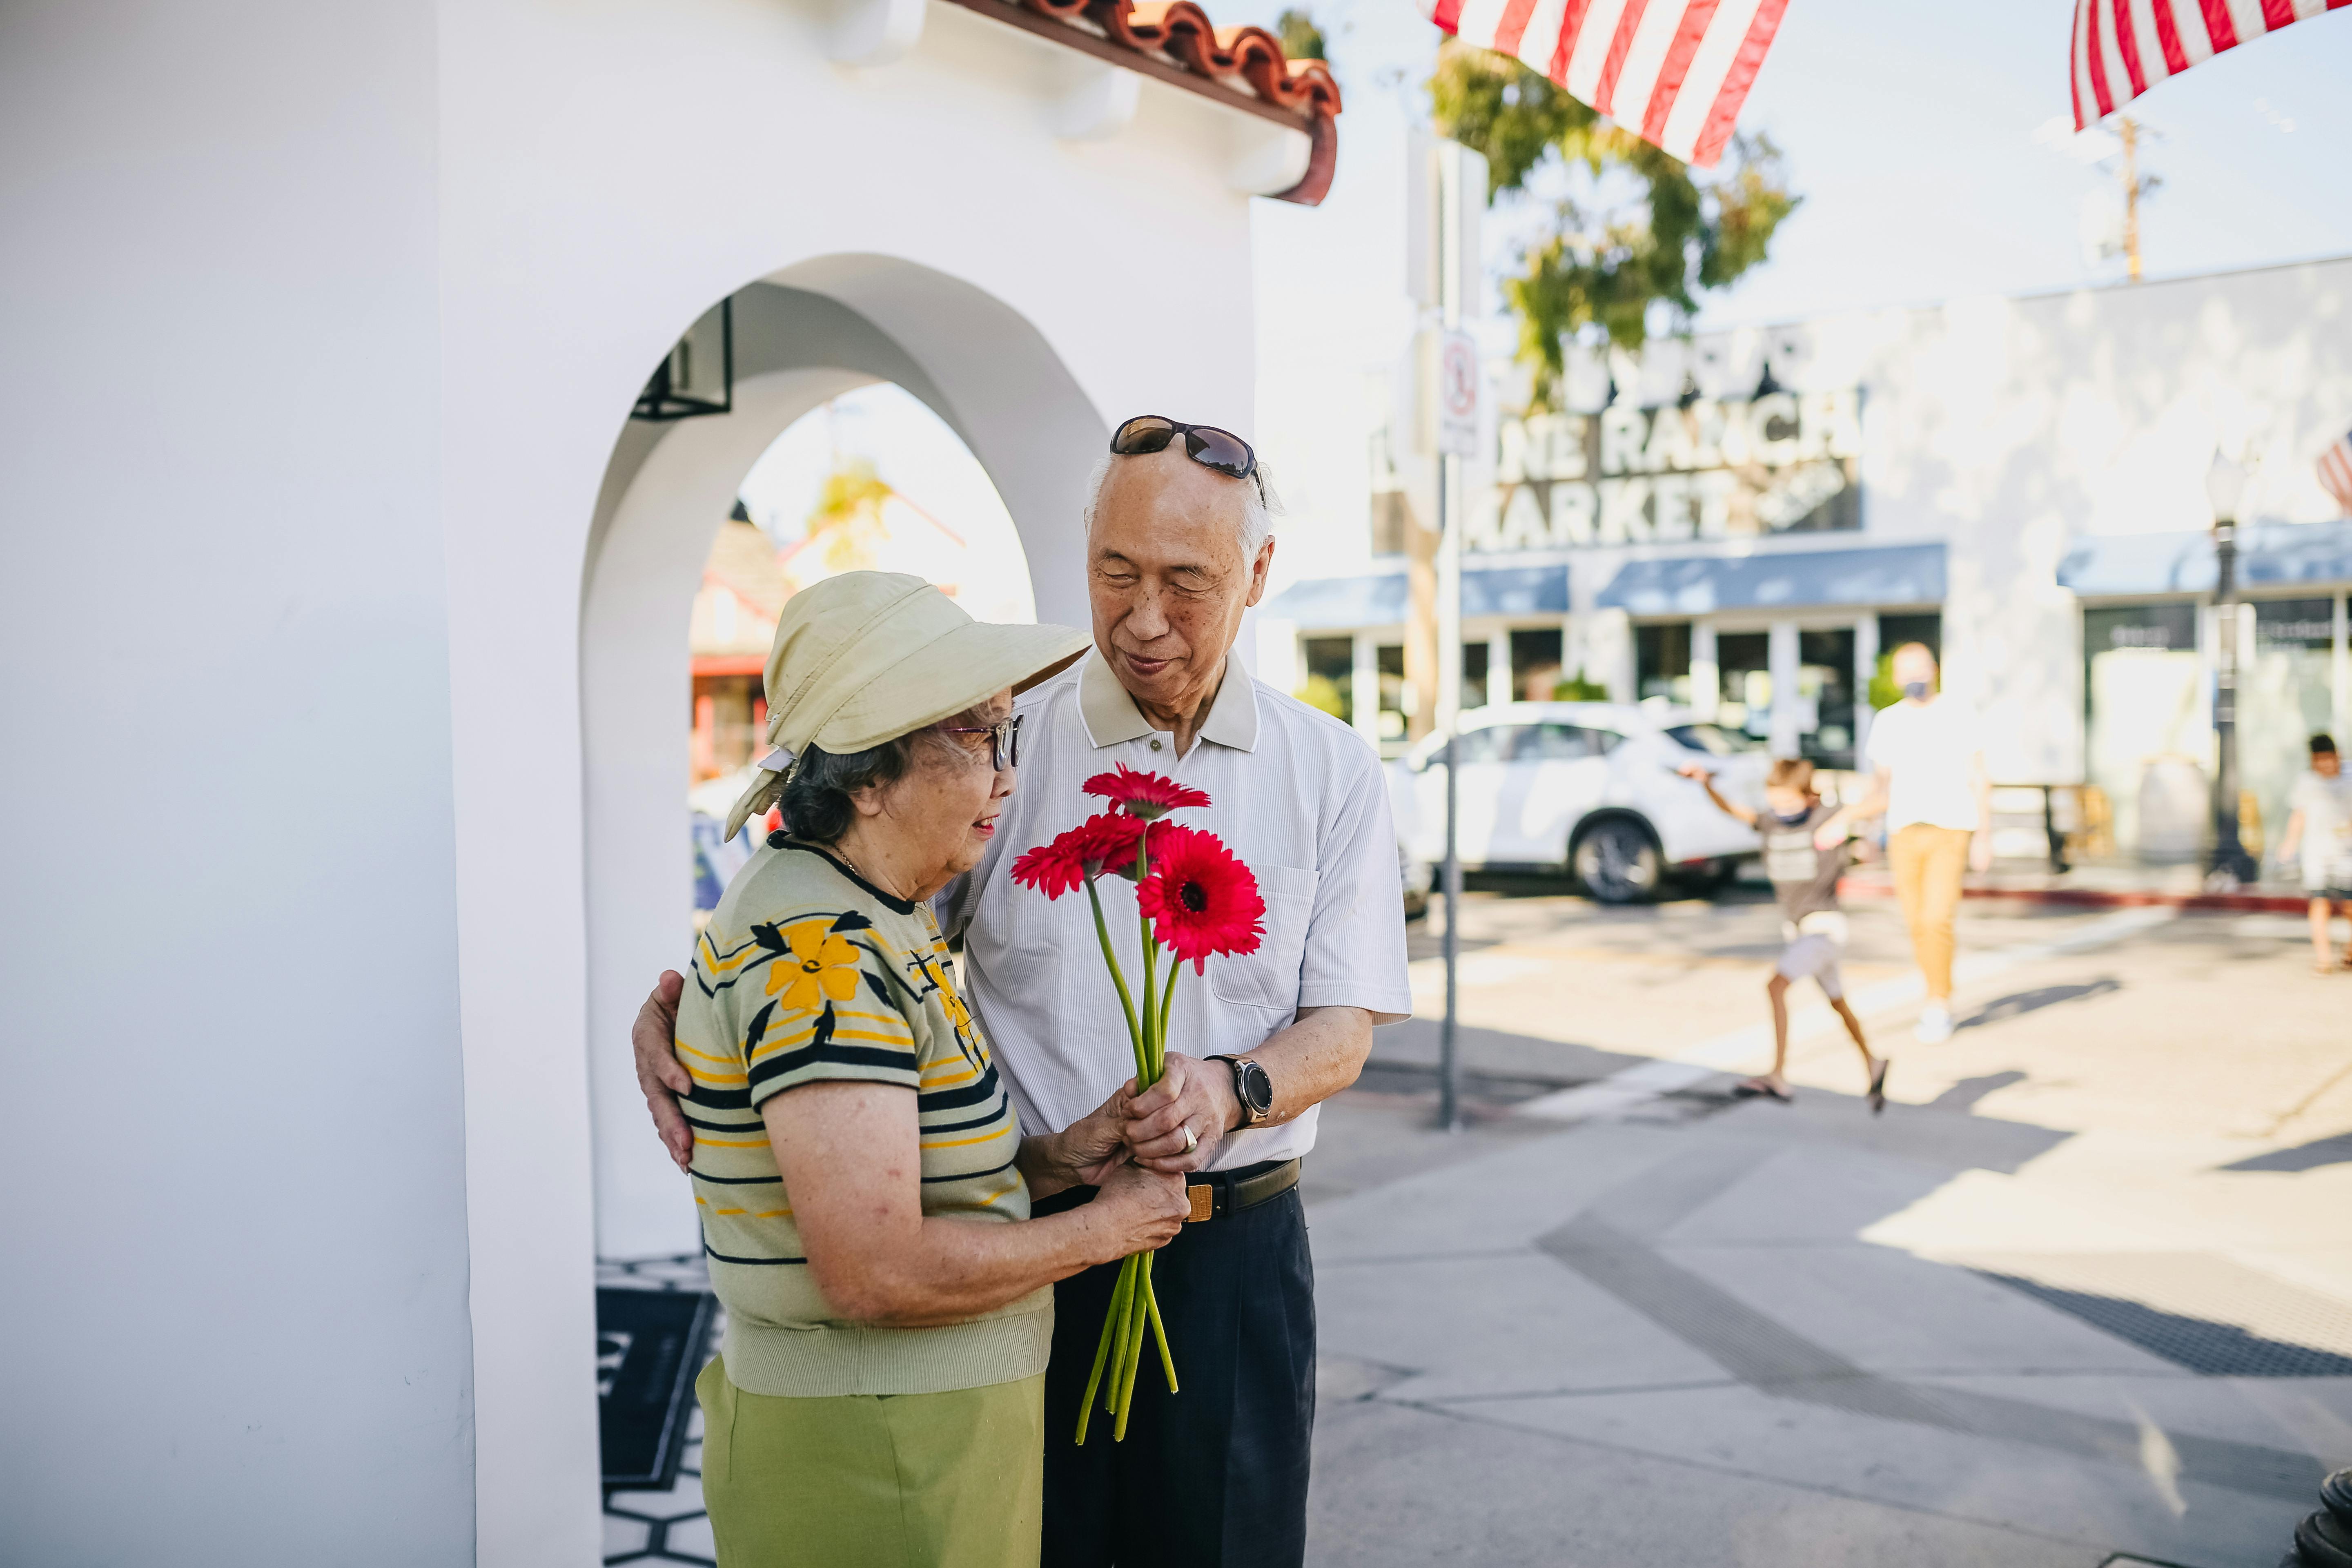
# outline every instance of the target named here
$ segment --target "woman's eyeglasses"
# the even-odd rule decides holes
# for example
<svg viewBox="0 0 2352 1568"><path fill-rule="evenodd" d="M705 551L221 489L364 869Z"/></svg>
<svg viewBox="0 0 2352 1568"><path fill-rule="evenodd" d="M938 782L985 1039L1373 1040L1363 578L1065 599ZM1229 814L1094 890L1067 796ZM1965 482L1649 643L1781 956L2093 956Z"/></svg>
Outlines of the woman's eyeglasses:
<svg viewBox="0 0 2352 1568"><path fill-rule="evenodd" d="M1254 479L1263 503L1265 497L1263 479L1256 477L1256 460L1253 447L1240 437L1221 428L1186 424L1157 416L1144 416L1128 419L1111 437L1110 451L1118 456L1147 455L1160 452L1181 435L1189 458L1233 479Z"/></svg>
<svg viewBox="0 0 2352 1568"><path fill-rule="evenodd" d="M1016 714L994 726L941 726L942 731L950 734L985 734L990 736L992 765L996 772L1017 766L1018 742L1023 716Z"/></svg>

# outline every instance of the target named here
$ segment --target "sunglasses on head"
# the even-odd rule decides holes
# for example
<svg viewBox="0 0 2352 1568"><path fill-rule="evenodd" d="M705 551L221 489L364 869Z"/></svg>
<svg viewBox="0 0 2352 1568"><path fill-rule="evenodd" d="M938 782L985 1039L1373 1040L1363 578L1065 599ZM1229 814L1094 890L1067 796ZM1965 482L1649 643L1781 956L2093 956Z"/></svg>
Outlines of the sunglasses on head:
<svg viewBox="0 0 2352 1568"><path fill-rule="evenodd" d="M1243 438L1218 427L1191 425L1157 416L1141 416L1126 420L1111 437L1110 452L1119 456L1147 455L1160 452L1181 435L1189 458L1232 479L1254 479L1263 501L1264 481L1256 477L1256 458L1253 448Z"/></svg>

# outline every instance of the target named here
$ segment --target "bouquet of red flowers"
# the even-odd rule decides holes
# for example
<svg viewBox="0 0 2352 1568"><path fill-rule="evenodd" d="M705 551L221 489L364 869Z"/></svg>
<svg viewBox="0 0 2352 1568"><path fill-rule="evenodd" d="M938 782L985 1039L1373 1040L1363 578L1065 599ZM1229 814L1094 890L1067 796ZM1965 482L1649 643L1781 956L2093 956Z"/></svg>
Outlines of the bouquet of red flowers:
<svg viewBox="0 0 2352 1568"><path fill-rule="evenodd" d="M1253 874L1214 834L1171 823L1153 828L1169 811L1210 805L1208 795L1156 773L1137 773L1123 765L1087 781L1084 792L1109 799L1111 807L1016 859L1013 879L1055 900L1083 885L1090 900L1103 955L1123 1007L1134 1052L1138 1093L1157 1082L1162 1070L1177 975L1187 960L1202 973L1211 954L1252 952L1260 944L1265 905ZM1177 1377L1151 1286L1151 1254L1124 1259L1082 1402L1076 1440L1083 1444L1098 1387L1115 1424L1114 1440L1123 1440L1147 1326L1153 1337L1169 1392L1177 1390ZM1141 934L1143 974L1139 1008L1115 950L1096 880L1107 872L1134 880ZM1160 972L1163 952L1169 957L1164 980Z"/></svg>

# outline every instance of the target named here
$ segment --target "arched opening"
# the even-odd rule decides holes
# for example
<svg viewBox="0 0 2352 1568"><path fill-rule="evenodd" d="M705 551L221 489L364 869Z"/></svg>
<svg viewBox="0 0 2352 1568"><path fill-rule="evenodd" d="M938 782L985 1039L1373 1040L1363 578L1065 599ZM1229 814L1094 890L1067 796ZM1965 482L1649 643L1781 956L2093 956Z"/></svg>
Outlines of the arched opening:
<svg viewBox="0 0 2352 1568"><path fill-rule="evenodd" d="M877 382L829 400L788 426L751 467L730 517L716 528L688 623L693 692L688 745L695 910L698 923L715 907L728 881L756 847L755 824L728 840L723 822L766 751L763 671L779 615L794 593L844 571L876 570L920 575L939 585L978 620L1034 622L1034 595L1018 529L983 468L938 414L894 383Z"/></svg>
<svg viewBox="0 0 2352 1568"><path fill-rule="evenodd" d="M681 841L680 801L691 780L680 718L693 710L688 628L713 537L755 465L786 430L829 402L886 382L925 406L979 463L1018 532L1035 616L1085 624L1078 517L1085 478L1108 426L1037 329L996 298L950 276L891 258L856 255L807 261L732 295L734 382L730 413L667 422L629 420L614 445L593 520L583 580L581 658L589 1063L599 1256L625 1258L690 1253L700 1245L688 1192L648 1131L625 1041L651 977L686 956L693 864Z"/></svg>

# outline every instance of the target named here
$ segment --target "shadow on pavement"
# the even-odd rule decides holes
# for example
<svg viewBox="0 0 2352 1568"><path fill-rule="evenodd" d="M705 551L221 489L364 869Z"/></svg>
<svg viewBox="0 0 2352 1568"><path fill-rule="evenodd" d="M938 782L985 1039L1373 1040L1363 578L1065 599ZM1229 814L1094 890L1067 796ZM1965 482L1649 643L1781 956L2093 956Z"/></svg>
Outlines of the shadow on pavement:
<svg viewBox="0 0 2352 1568"><path fill-rule="evenodd" d="M2301 1172L2333 1164L2352 1163L2352 1133L2340 1133L2326 1137L2294 1147L2252 1157L2219 1168L2235 1172Z"/></svg>
<svg viewBox="0 0 2352 1568"><path fill-rule="evenodd" d="M1983 1005L1978 1012L1957 1025L1957 1029L1964 1030L2003 1023L2052 1005L2091 999L2122 990L2121 983L2111 977L2103 976L2088 983L2048 986L2000 997Z"/></svg>

